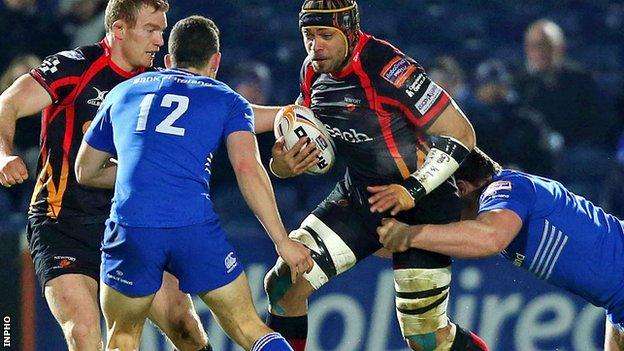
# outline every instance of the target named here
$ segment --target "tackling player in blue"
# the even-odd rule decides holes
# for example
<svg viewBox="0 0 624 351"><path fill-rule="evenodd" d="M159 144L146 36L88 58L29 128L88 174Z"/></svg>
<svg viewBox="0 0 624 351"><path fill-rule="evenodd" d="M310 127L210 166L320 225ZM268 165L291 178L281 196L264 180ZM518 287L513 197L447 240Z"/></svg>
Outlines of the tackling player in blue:
<svg viewBox="0 0 624 351"><path fill-rule="evenodd" d="M397 253L414 247L462 258L480 258L500 253L516 265L528 270L542 280L580 296L595 305L606 309L607 319L605 351L624 350L624 244L624 223L583 197L573 194L557 181L513 170L503 169L480 150L476 149L466 158L455 174L460 194L464 202L462 221L443 225L407 225L394 219L385 219L378 229L380 240L387 248Z"/></svg>
<svg viewBox="0 0 624 351"><path fill-rule="evenodd" d="M309 250L288 238L278 213L269 179L260 161L253 129L253 113L248 102L224 84L215 79L220 60L218 29L212 21L200 16L191 16L178 22L172 30L169 41L169 55L165 57L166 70L142 74L119 85L110 92L86 134L76 161L76 177L82 185L116 189L102 247L101 286L100 299L108 329L107 349L134 350L138 347L143 323L156 292L161 285L163 271L168 271L178 278L181 291L200 296L232 339L247 351L292 350L280 334L274 332L262 323L254 308L247 279L233 249L227 241L214 211L209 188L211 158L222 140L226 140L228 154L244 197L275 243L277 251L291 269L293 281L313 266ZM118 166L104 167L111 157L117 158Z"/></svg>

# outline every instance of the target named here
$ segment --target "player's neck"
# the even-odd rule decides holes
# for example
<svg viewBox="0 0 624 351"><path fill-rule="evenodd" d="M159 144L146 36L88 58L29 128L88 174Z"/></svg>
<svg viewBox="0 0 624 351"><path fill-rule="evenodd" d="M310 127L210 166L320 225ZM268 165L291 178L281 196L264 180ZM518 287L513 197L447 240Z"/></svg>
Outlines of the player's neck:
<svg viewBox="0 0 624 351"><path fill-rule="evenodd" d="M171 67L172 69L176 69L181 70L206 77L215 78L215 73L217 72L210 67L211 66L207 66L201 69L200 69L192 67Z"/></svg>
<svg viewBox="0 0 624 351"><path fill-rule="evenodd" d="M113 33L108 33L105 39L106 43L109 47L111 60L115 65L127 72L132 72L137 71L141 67L135 67L129 63L127 59L124 57L121 46L119 42L113 38Z"/></svg>

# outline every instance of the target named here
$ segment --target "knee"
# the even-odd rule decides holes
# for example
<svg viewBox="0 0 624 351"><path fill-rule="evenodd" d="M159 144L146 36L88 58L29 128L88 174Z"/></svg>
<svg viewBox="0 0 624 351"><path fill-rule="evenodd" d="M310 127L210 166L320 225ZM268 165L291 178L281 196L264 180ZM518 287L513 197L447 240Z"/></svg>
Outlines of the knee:
<svg viewBox="0 0 624 351"><path fill-rule="evenodd" d="M269 312L274 315L283 316L299 315L307 313L307 300L313 290L304 278L300 277L296 283L292 284L288 266L284 264L282 269L274 268L265 276L265 288L269 302Z"/></svg>
<svg viewBox="0 0 624 351"><path fill-rule="evenodd" d="M307 301L307 300L314 288L309 286L309 280L305 277L299 277L298 281L293 284L291 280L291 276L289 267L283 261L279 260L273 268L265 275L264 286L270 305L275 307L278 303L287 305L289 304L303 302Z"/></svg>
<svg viewBox="0 0 624 351"><path fill-rule="evenodd" d="M264 279L264 286L270 305L273 306L277 304L284 296L292 286L292 283L290 277L290 269L283 261L279 260L274 267L267 272Z"/></svg>
<svg viewBox="0 0 624 351"><path fill-rule="evenodd" d="M62 327L64 334L70 349L83 350L100 349L102 344L100 330L98 323L79 321L67 322Z"/></svg>

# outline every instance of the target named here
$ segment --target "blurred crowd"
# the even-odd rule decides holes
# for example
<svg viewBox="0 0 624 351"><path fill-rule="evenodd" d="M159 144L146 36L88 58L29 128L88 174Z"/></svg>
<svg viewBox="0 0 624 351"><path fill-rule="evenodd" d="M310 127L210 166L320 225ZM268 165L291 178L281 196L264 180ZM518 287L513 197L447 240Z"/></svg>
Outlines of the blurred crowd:
<svg viewBox="0 0 624 351"><path fill-rule="evenodd" d="M424 66L432 79L449 92L474 125L479 146L505 166L558 179L575 191L624 219L624 3L613 0L563 0L520 2L505 0L476 1L462 0L359 0L363 30L393 43ZM254 104L292 104L298 93L299 68L305 54L297 26L299 2L290 0L266 0L192 1L170 0L169 23L194 13L210 16L222 29L223 64L219 77ZM99 41L104 35L103 16L106 0L2 0L0 7L0 91L4 90L20 75L37 66L47 55L66 49ZM22 231L32 190L38 150L40 117L19 120L16 135L16 146L31 170L30 184L0 190L0 231ZM320 186L329 188L341 174L339 166L329 176L319 177L306 176L281 182L276 193L287 224L292 227L321 200ZM259 225L253 220L241 223L241 213L248 213L235 185L225 153L216 156L212 191L226 193L215 198L226 202L217 204L226 227L237 219L229 228L242 233ZM263 160L268 161L273 135L260 135ZM162 52L156 62L162 63Z"/></svg>

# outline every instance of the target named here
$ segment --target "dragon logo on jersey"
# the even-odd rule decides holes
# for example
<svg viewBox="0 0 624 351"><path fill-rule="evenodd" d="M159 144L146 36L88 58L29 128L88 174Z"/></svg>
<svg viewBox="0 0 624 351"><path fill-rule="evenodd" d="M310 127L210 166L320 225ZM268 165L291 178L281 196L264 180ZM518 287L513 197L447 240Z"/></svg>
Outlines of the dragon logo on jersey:
<svg viewBox="0 0 624 351"><path fill-rule="evenodd" d="M75 265L76 259L75 257L67 256L54 256L54 261L56 259L57 263L54 267L51 268L56 269L64 269L71 268Z"/></svg>
<svg viewBox="0 0 624 351"><path fill-rule="evenodd" d="M87 103L91 105L99 107L102 103L103 102L106 95L109 91L107 91L99 90L98 88L94 87L92 88L96 90L97 95L96 97L88 100Z"/></svg>
<svg viewBox="0 0 624 351"><path fill-rule="evenodd" d="M226 272L229 273L237 266L237 260L235 256L234 257L234 252L230 252L226 257L224 261L225 266L226 268Z"/></svg>

